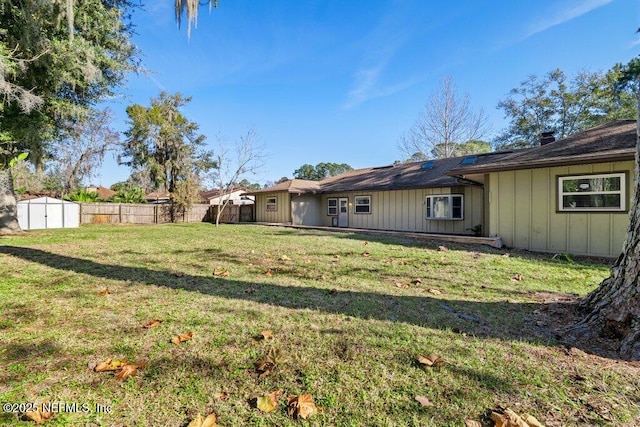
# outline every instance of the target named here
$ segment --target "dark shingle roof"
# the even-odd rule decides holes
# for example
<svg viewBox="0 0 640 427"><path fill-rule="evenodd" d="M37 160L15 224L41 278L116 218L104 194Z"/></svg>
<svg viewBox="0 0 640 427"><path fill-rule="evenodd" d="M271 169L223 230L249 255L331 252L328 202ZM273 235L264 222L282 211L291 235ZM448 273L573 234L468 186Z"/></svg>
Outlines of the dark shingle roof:
<svg viewBox="0 0 640 427"><path fill-rule="evenodd" d="M635 120L617 120L589 129L566 138L555 141L542 146L508 153L491 161L454 169L449 172L450 175L457 175L544 167L590 163L599 163L613 161L630 160L634 159L635 149L637 140Z"/></svg>
<svg viewBox="0 0 640 427"><path fill-rule="evenodd" d="M292 179L277 184L273 186L261 190L249 191L245 194L269 193L274 192L286 191L290 193L314 193L318 192L319 188L319 181L314 181L298 179Z"/></svg>

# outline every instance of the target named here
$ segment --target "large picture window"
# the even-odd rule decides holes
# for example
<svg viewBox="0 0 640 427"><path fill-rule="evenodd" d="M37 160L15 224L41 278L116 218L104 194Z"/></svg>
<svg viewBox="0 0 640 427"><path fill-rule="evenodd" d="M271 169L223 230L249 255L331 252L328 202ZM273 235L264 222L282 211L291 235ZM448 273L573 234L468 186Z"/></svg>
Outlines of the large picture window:
<svg viewBox="0 0 640 427"><path fill-rule="evenodd" d="M336 198L328 198L327 201L327 215L330 216L334 216L338 215L338 199Z"/></svg>
<svg viewBox="0 0 640 427"><path fill-rule="evenodd" d="M613 173L611 174L583 175L558 177L558 210L566 212L581 211L626 211L626 173Z"/></svg>
<svg viewBox="0 0 640 427"><path fill-rule="evenodd" d="M425 202L426 210L425 215L426 219L437 220L462 220L464 216L463 201L463 195L434 195L432 196L427 196Z"/></svg>
<svg viewBox="0 0 640 427"><path fill-rule="evenodd" d="M371 196L354 196L355 210L355 214L371 214Z"/></svg>
<svg viewBox="0 0 640 427"><path fill-rule="evenodd" d="M277 198L275 197L267 197L266 200L266 210L269 211L276 211L277 209Z"/></svg>

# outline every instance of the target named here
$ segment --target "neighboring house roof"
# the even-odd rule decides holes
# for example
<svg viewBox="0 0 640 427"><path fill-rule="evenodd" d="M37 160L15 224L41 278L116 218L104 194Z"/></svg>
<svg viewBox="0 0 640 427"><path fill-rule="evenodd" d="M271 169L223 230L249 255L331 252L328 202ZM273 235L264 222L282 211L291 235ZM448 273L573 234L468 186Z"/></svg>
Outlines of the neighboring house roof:
<svg viewBox="0 0 640 427"><path fill-rule="evenodd" d="M105 187L101 186L90 186L85 188L85 191L89 193L93 192L97 193L99 198L103 200L107 200L111 197L117 194L117 192Z"/></svg>
<svg viewBox="0 0 640 427"><path fill-rule="evenodd" d="M170 198L170 193L168 192L163 191L159 192L153 192L149 193L143 197L147 200L169 200Z"/></svg>
<svg viewBox="0 0 640 427"><path fill-rule="evenodd" d="M633 160L637 141L636 120L618 120L598 126L559 140L534 148L515 151L502 156L489 162L485 162L454 169L449 172L450 175L458 175L535 168L616 161Z"/></svg>
<svg viewBox="0 0 640 427"><path fill-rule="evenodd" d="M251 191L247 191L246 194L251 194L266 193L286 191L286 192L299 194L306 193L317 193L320 189L320 181L314 181L298 179L292 179L277 184L266 189Z"/></svg>

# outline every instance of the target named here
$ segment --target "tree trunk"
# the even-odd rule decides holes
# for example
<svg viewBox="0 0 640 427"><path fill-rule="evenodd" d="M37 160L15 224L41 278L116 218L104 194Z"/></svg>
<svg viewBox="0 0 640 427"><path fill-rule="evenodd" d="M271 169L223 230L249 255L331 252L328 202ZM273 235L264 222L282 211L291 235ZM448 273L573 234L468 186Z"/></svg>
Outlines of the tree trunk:
<svg viewBox="0 0 640 427"><path fill-rule="evenodd" d="M17 201L14 193L12 177L10 169L0 169L0 234L13 234L21 231L17 218Z"/></svg>
<svg viewBox="0 0 640 427"><path fill-rule="evenodd" d="M580 339L585 339L601 337L614 339L620 341L619 354L623 359L632 360L640 360L640 206L638 202L640 195L640 109L639 111L637 137L635 174L633 186L634 190L629 216L630 222L622 253L612 268L610 277L604 280L597 289L590 294L581 302L581 306L588 311L587 316L572 329L573 335Z"/></svg>

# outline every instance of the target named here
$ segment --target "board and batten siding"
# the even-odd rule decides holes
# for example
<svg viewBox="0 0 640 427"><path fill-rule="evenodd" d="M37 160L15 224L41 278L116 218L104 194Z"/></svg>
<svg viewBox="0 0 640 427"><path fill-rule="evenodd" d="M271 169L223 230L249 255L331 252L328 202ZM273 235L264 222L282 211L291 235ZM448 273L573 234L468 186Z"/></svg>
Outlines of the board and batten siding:
<svg viewBox="0 0 640 427"><path fill-rule="evenodd" d="M272 193L262 193L256 194L255 203L255 217L257 222L287 224L291 224L291 198L289 192L276 192ZM266 200L271 197L276 197L276 211L267 211L266 206Z"/></svg>
<svg viewBox="0 0 640 427"><path fill-rule="evenodd" d="M604 163L521 170L490 173L485 184L488 194L488 220L490 236L500 236L506 246L535 251L617 257L621 251L628 225L628 212L557 212L558 185L557 176L623 172L627 172L627 209L631 198L634 161Z"/></svg>
<svg viewBox="0 0 640 427"><path fill-rule="evenodd" d="M483 189L476 187L454 187L452 188L430 188L384 191L365 191L323 194L321 200L321 217L323 226L331 226L333 217L328 215L327 208L327 198L349 198L349 222L348 227L352 228L403 231L411 231L454 234L472 234L468 229L482 223L483 197ZM425 215L425 200L426 196L440 194L464 194L464 220L426 220ZM354 196L371 196L371 214L355 214L354 201Z"/></svg>
<svg viewBox="0 0 640 427"><path fill-rule="evenodd" d="M322 215L323 212L319 196L309 194L297 195L291 195L291 208L292 212L291 216L292 224L296 225L319 226L323 224ZM323 213L326 215L326 206Z"/></svg>

